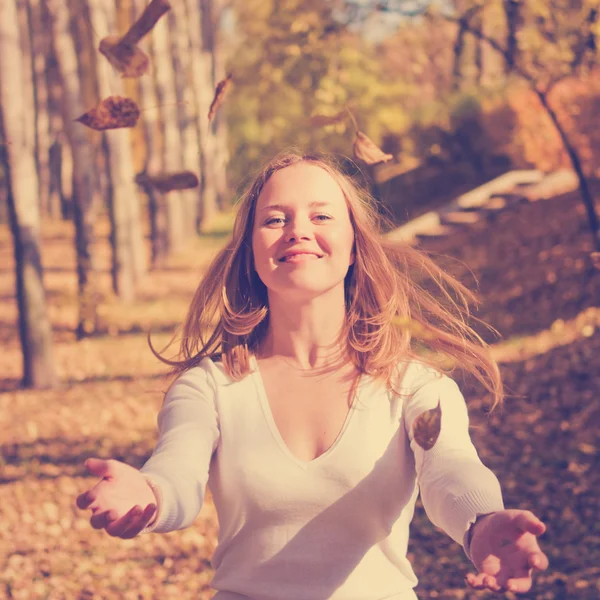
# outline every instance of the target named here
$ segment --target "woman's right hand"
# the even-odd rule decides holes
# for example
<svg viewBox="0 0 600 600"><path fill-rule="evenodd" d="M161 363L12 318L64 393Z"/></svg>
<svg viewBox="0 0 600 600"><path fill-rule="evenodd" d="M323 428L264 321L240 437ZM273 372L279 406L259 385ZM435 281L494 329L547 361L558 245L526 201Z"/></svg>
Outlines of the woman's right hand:
<svg viewBox="0 0 600 600"><path fill-rule="evenodd" d="M102 478L95 486L78 496L76 502L78 509L89 509L93 512L89 521L94 529L105 529L109 535L126 539L133 538L144 529L153 517L156 511L156 498L145 477L136 469L120 461L89 458L84 463L88 471L92 474Z"/></svg>

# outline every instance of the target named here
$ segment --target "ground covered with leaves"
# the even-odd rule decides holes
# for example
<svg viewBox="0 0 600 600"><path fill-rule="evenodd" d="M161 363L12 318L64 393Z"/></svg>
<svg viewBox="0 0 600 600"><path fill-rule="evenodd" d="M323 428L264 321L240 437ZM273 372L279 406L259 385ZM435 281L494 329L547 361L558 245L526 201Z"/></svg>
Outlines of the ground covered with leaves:
<svg viewBox="0 0 600 600"><path fill-rule="evenodd" d="M76 325L76 278L71 225L62 223L44 225L43 259L55 342L55 359L64 386L52 391L25 391L18 389L21 367L10 238L6 229L0 230L0 444L0 598L97 599L210 598L210 557L216 543L217 525L210 498L193 527L166 535L150 535L131 540L115 540L92 529L85 514L75 508L75 496L93 483L82 467L87 456L114 457L139 467L150 453L155 439L156 414L166 382L164 366L147 350L146 333L151 326L156 347L168 342L170 329L182 320L200 273L224 237L215 231L145 279L136 302L123 306L109 297L109 256L104 225L99 228L100 280L105 291L102 312L109 334L77 342L73 333ZM533 509L549 526L541 542L550 559L551 569L539 576L528 598L589 600L600 598L600 472L594 466L600 422L600 271L594 271L588 256L592 248L583 210L575 193L544 201L515 205L490 220L484 218L451 237L423 242L423 248L440 256L449 269L472 287L476 278L483 302L476 316L490 323L503 337L495 340L489 333L509 392L505 407L489 416L482 390L465 388L473 420L472 435L484 462L497 474L503 487L507 506ZM468 591L463 578L469 566L460 548L431 525L420 507L414 519L409 553L420 580L417 592L421 600L488 598L489 593Z"/></svg>

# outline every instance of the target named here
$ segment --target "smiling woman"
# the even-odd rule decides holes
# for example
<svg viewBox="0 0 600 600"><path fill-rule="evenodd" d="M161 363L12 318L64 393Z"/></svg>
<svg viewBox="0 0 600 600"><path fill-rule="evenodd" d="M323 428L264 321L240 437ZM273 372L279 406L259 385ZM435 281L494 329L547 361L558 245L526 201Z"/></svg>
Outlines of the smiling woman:
<svg viewBox="0 0 600 600"><path fill-rule="evenodd" d="M485 344L468 325L468 306L475 296L416 249L382 242L380 218L368 195L325 158L287 153L272 159L241 199L232 237L199 284L183 328L179 361L168 361L176 378L166 395L158 417L159 437L153 454L140 471L117 461L88 460L88 469L103 479L77 499L78 507L92 509L91 525L125 539L144 531L167 532L189 526L199 512L209 485L219 517L219 543L212 560L215 573L212 583L219 600L414 599L417 580L407 557L409 527L419 492L430 520L463 547L479 572L467 575L470 586L495 590L528 591L534 569L546 569L547 559L536 540L546 527L530 511L504 509L498 478L481 463L468 434L468 413L461 391L433 358L443 352L459 368L477 377L500 403L503 392L498 370ZM437 297L425 288L438 287Z"/></svg>

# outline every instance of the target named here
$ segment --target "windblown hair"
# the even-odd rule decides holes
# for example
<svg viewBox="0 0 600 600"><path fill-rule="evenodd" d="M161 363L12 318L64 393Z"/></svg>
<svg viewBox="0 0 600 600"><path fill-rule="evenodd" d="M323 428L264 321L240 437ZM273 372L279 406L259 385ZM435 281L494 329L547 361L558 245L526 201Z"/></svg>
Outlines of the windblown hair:
<svg viewBox="0 0 600 600"><path fill-rule="evenodd" d="M355 259L345 278L345 298L347 319L337 341L343 349L344 359L352 362L360 374L367 374L383 381L392 389L399 362L417 359L445 373L458 368L474 376L492 394L494 407L503 400L503 388L499 371L488 346L469 324L471 318L470 307L478 301L475 294L447 273L423 252L407 244L390 242L381 237L387 219L380 214L371 196L348 176L328 157L285 152L272 159L260 172L240 199L231 239L215 258L197 288L182 329L178 360L168 360L151 348L158 358L172 367L172 375L177 375L197 365L204 357L221 358L227 374L234 380L240 380L250 372L250 358L256 351L268 330L269 313L267 289L255 271L252 252L252 236L257 200L265 184L274 173L302 161L322 168L336 180L344 194L355 236Z"/></svg>

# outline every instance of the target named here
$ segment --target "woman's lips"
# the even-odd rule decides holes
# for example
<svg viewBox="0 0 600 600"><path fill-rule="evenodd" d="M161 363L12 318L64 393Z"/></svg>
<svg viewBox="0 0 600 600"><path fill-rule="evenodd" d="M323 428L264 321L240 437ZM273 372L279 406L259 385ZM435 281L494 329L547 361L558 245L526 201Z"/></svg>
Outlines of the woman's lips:
<svg viewBox="0 0 600 600"><path fill-rule="evenodd" d="M290 255L281 259L280 262L285 263L293 263L304 262L308 260L317 259L321 257L311 253L300 253L296 254Z"/></svg>

